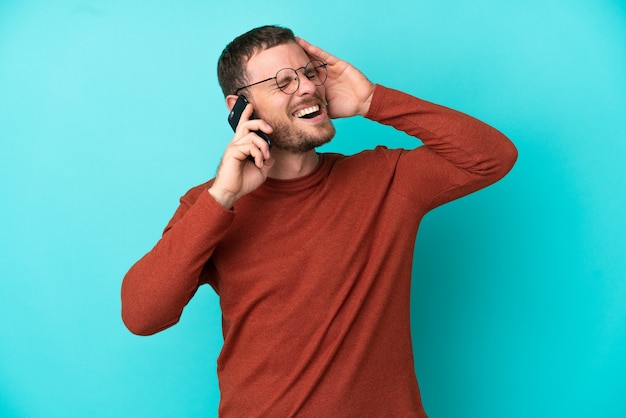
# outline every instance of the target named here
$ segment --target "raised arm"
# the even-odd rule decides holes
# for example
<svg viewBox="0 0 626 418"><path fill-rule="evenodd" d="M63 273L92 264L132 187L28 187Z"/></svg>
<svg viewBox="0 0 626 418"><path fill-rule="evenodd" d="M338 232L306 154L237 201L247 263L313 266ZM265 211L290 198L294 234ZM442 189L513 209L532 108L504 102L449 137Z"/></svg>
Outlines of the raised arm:
<svg viewBox="0 0 626 418"><path fill-rule="evenodd" d="M517 158L517 149L506 136L491 126L467 114L417 98L402 92L377 85L370 108L365 117L383 124L391 126L421 140L424 145L405 152L398 163L395 187L400 188L405 195L420 201L427 207L432 208L480 189L501 179L513 166Z"/></svg>

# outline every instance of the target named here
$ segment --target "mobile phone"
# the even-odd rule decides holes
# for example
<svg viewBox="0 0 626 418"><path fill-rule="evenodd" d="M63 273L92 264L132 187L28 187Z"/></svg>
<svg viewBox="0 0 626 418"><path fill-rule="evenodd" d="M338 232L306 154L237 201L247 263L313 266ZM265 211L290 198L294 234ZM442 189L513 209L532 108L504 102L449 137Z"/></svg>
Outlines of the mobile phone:
<svg viewBox="0 0 626 418"><path fill-rule="evenodd" d="M248 103L247 99L242 95L240 95L228 116L228 121L234 132L238 125L243 111ZM271 141L268 135L264 132L258 130L254 132L267 142L271 147ZM251 119L257 119L254 114L251 117Z"/></svg>

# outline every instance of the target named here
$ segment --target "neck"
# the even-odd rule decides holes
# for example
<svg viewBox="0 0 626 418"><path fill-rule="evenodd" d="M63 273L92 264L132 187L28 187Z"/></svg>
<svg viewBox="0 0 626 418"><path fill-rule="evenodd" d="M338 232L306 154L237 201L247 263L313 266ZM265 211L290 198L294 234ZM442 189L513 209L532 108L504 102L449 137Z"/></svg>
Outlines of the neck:
<svg viewBox="0 0 626 418"><path fill-rule="evenodd" d="M272 149L271 152L275 161L274 164L269 172L269 177L280 180L287 180L302 177L312 172L316 167L318 163L318 157L315 149L302 153L295 153L283 150L276 149Z"/></svg>

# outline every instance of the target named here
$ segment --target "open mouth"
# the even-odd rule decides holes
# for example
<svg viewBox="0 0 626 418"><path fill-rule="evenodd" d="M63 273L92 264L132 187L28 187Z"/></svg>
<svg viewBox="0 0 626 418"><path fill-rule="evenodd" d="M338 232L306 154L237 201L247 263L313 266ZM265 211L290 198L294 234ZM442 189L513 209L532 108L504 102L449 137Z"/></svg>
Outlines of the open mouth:
<svg viewBox="0 0 626 418"><path fill-rule="evenodd" d="M319 105L312 105L314 106L307 107L293 113L294 116L298 118L309 119L313 118L321 114Z"/></svg>

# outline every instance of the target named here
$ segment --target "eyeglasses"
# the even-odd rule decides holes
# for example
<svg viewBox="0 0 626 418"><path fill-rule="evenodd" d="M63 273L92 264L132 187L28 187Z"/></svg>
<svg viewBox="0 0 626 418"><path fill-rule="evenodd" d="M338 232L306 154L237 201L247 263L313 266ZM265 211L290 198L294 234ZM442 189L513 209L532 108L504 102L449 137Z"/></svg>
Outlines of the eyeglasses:
<svg viewBox="0 0 626 418"><path fill-rule="evenodd" d="M299 89L300 81L298 71L302 70L305 77L317 86L324 84L327 78L327 64L320 60L312 60L304 66L297 69L287 68L280 69L275 76L261 81L259 81L237 89L234 94L236 95L242 90L249 87L269 81L275 80L277 86L284 94L292 95Z"/></svg>

